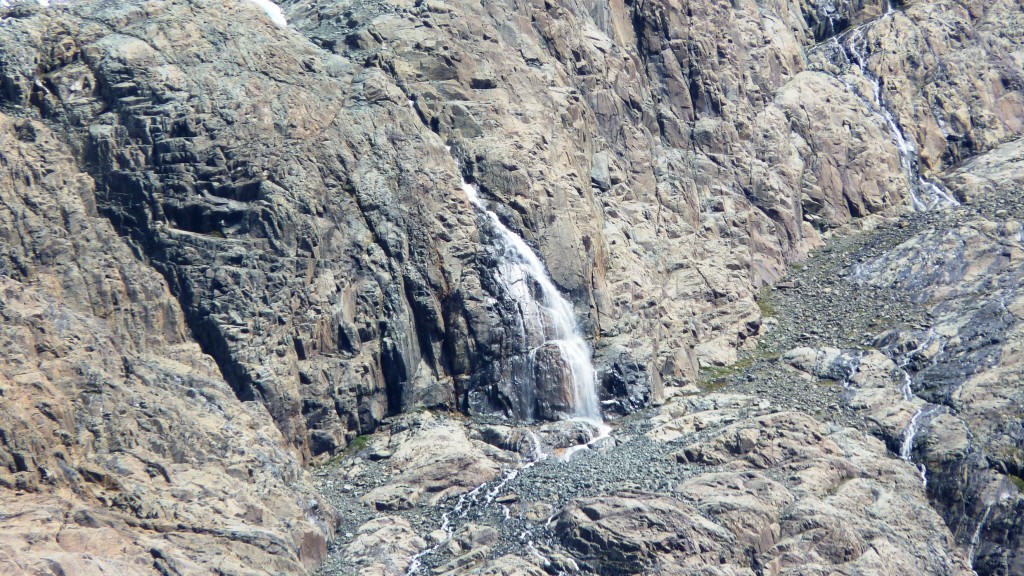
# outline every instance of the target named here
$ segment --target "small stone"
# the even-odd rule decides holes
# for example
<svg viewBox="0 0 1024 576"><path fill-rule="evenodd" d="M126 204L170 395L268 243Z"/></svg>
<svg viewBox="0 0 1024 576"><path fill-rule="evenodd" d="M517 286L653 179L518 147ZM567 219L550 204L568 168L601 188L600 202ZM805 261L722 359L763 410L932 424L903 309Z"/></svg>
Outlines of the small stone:
<svg viewBox="0 0 1024 576"><path fill-rule="evenodd" d="M535 522L541 522L545 521L553 515L555 510L553 506L546 502L535 502L527 507L524 515L529 520Z"/></svg>

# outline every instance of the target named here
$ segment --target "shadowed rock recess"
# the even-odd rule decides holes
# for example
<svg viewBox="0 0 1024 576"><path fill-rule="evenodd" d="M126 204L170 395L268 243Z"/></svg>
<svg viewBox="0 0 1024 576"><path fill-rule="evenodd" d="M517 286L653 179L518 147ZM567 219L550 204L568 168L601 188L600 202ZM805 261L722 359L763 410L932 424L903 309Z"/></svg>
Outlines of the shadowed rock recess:
<svg viewBox="0 0 1024 576"><path fill-rule="evenodd" d="M0 1L0 574L707 574L1024 574L1024 202L1024 10L1016 0L287 0L278 5L256 0Z"/></svg>

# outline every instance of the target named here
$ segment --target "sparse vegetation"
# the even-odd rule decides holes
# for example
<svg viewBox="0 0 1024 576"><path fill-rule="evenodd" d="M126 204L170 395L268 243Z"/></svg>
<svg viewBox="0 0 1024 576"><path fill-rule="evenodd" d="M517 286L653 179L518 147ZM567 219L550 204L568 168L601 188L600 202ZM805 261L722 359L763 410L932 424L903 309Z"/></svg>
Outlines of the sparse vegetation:
<svg viewBox="0 0 1024 576"><path fill-rule="evenodd" d="M763 317L772 317L776 315L776 311L773 300L773 295L770 287L766 285L760 289L756 298L756 302Z"/></svg>
<svg viewBox="0 0 1024 576"><path fill-rule="evenodd" d="M719 389L725 386L733 375L744 371L761 361L774 361L781 355L760 341L755 351L744 353L735 363L725 366L713 366L701 367L697 384L700 388L706 391L711 391Z"/></svg>
<svg viewBox="0 0 1024 576"><path fill-rule="evenodd" d="M368 444L370 439L370 435L361 435L354 438L345 449L344 454L354 454L364 449Z"/></svg>
<svg viewBox="0 0 1024 576"><path fill-rule="evenodd" d="M717 391L728 386L728 381L724 378L720 378L712 380L705 380L702 378L698 383L698 387L704 392L708 393Z"/></svg>
<svg viewBox="0 0 1024 576"><path fill-rule="evenodd" d="M372 435L361 435L355 437L350 441L345 449L338 452L326 460L320 461L313 466L315 469L330 469L339 465L344 458L349 457L366 448Z"/></svg>
<svg viewBox="0 0 1024 576"><path fill-rule="evenodd" d="M1011 474L1008 477L1014 484L1017 488L1019 492L1024 493L1024 478Z"/></svg>
<svg viewBox="0 0 1024 576"><path fill-rule="evenodd" d="M734 374L750 367L758 358L752 355L738 360L732 364L727 366L718 366L702 367L700 371L699 385L704 388L709 383L721 380L726 380Z"/></svg>

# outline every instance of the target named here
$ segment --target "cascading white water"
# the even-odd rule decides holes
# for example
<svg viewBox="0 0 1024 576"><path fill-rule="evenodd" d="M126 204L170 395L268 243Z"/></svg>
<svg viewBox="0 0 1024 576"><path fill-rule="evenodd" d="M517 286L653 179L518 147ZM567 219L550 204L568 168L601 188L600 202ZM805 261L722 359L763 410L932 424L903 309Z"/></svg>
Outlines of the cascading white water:
<svg viewBox="0 0 1024 576"><path fill-rule="evenodd" d="M850 55L850 61L872 85L872 100L869 102L864 98L874 112L882 118L887 126L898 149L901 166L906 174L910 185L911 203L915 211L924 212L943 206L959 206L959 202L940 186L923 178L919 172L919 159L915 143L907 139L895 118L883 102L881 93L882 85L881 80L867 69L864 56L858 43L862 36L860 29L855 29L844 44ZM860 93L851 84L844 82L848 89L856 94ZM893 11L891 2L887 2L887 15ZM927 200L922 200L923 195Z"/></svg>
<svg viewBox="0 0 1024 576"><path fill-rule="evenodd" d="M919 408L914 414L903 435L903 442L900 451L900 456L903 460L912 461L912 456L913 442L917 431L919 419L923 413L923 409Z"/></svg>
<svg viewBox="0 0 1024 576"><path fill-rule="evenodd" d="M902 440L899 455L902 459L917 466L923 486L927 487L927 467L922 463L914 463L913 456L914 441L921 425L922 420L927 420L943 408L939 406L931 406L927 405L918 408L902 434ZM936 341L944 348L944 339L936 333L934 329L930 328L920 343L912 350L904 354L898 365L902 378L900 391L904 401L911 402L915 397L912 387L913 380L906 368L914 358Z"/></svg>
<svg viewBox="0 0 1024 576"><path fill-rule="evenodd" d="M446 537L434 545L420 551L411 558L405 576L412 576L423 571L423 559L434 554L454 537L457 530L456 522L464 521L472 509L485 508L492 505L505 490L506 486L524 472L548 458L549 454L544 451L542 442L534 432L528 430L524 431L531 444L530 449L531 459L517 469L513 468L505 470L500 479L486 482L459 496L453 505L441 514L442 523L440 529ZM506 519L510 512L505 508Z"/></svg>
<svg viewBox="0 0 1024 576"><path fill-rule="evenodd" d="M924 414L924 407L917 409L907 426L904 430L902 436L902 441L899 454L902 460L913 463L913 453L914 441L919 428L919 423L920 419ZM912 390L912 379L910 375L907 371L902 369L903 364L901 364L902 384L901 382L900 391L904 401L909 402L915 397ZM923 484L927 484L927 469L922 463L918 466Z"/></svg>
<svg viewBox="0 0 1024 576"><path fill-rule="evenodd" d="M505 291L516 303L530 342L532 361L538 349L548 345L556 346L565 365L569 369L572 386L570 393L573 417L598 423L602 420L596 388L596 372L591 361L591 350L580 332L572 306L559 292L550 278L543 263L524 240L503 224L497 215L486 207L476 186L463 180L462 188L471 203L494 231L499 255L495 277ZM523 392L527 402L532 401L536 390Z"/></svg>
<svg viewBox="0 0 1024 576"><path fill-rule="evenodd" d="M908 372L901 370L902 378L902 383L900 387L900 391L904 401L911 401L914 396L912 390L912 379Z"/></svg>
<svg viewBox="0 0 1024 576"><path fill-rule="evenodd" d="M978 572L974 572L974 564L976 549L977 546L980 541L981 532L991 513L993 504L989 503L986 507L985 513L977 525L972 535L967 553L968 566L976 576Z"/></svg>

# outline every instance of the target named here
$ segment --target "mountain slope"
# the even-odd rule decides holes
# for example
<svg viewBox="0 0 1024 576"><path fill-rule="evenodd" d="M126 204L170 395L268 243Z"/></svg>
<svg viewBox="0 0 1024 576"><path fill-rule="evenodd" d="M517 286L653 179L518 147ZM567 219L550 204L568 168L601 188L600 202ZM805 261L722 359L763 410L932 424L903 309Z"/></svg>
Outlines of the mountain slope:
<svg viewBox="0 0 1024 576"><path fill-rule="evenodd" d="M537 355L524 336L523 308L495 272L502 260L463 189L471 182L504 225L539 255L593 347L603 405L608 413L633 413L698 381L701 368L729 366L764 337L756 294L833 236L875 226L899 213L964 203L1016 202L1014 147L1024 126L1024 14L1012 0L887 2L670 0L579 2L569 0L282 2L285 27L252 2L193 0L110 2L85 0L46 8L26 3L0 7L0 89L3 313L3 499L52 509L44 545L12 523L5 559L51 558L77 572L93 544L60 538L66 510L90 511L68 519L84 530L113 530L125 543L95 555L134 570L209 571L220 550L230 550L234 570L299 571L322 558L333 515L316 502L301 464L333 455L402 414L429 408L512 424L510 407L526 403L509 384L517 361ZM1007 475L1019 437L993 441ZM540 361L540 371L565 372L558 358ZM972 505L967 524L986 512Z"/></svg>

